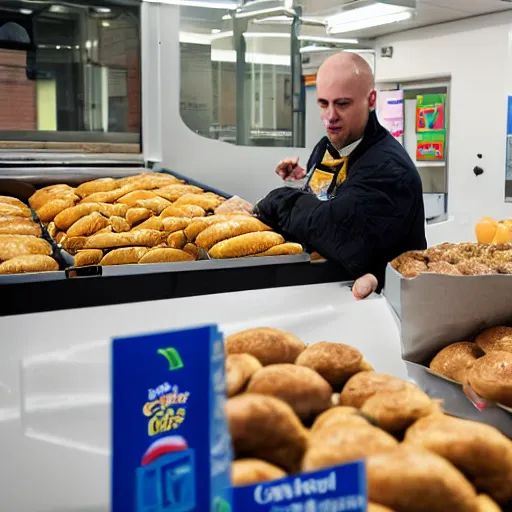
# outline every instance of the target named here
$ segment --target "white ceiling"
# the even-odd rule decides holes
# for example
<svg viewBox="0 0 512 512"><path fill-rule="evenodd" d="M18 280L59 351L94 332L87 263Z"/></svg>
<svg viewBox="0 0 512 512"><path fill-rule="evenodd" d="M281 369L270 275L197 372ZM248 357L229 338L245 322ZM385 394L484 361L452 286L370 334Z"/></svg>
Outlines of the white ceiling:
<svg viewBox="0 0 512 512"><path fill-rule="evenodd" d="M418 6L416 16L408 21L374 28L343 35L342 37L357 37L363 39L373 38L388 34L421 27L507 10L512 10L512 3L502 0L417 0ZM222 16L228 12L217 9L188 8L182 7L182 30L193 32L207 33L216 28L226 30L230 23L222 20ZM313 17L333 14L341 5L349 3L354 0L298 0L303 6L303 15ZM303 27L313 35L318 35L323 29L311 31L308 27Z"/></svg>

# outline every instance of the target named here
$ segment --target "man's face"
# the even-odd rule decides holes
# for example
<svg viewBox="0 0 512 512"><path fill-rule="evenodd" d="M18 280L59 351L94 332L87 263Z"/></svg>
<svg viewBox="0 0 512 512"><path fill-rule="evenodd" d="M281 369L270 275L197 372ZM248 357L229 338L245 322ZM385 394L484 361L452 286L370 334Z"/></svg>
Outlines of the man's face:
<svg viewBox="0 0 512 512"><path fill-rule="evenodd" d="M360 80L352 74L335 73L334 70L326 70L319 73L317 80L317 91L318 101L321 111L321 118L324 124L329 139L335 148L340 149L360 139L363 135L368 121L370 109L375 107L376 95L375 91L369 92L363 88Z"/></svg>

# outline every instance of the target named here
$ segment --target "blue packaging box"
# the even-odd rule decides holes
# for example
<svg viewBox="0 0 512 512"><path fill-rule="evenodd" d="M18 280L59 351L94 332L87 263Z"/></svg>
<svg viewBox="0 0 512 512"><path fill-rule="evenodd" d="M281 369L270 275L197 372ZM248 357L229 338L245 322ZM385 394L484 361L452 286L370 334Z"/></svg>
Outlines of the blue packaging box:
<svg viewBox="0 0 512 512"><path fill-rule="evenodd" d="M232 508L232 493L230 475L232 456L231 440L224 410L226 398L224 353L223 338L214 325L200 328L114 339L112 343L112 478L111 511L116 512L230 512Z"/></svg>

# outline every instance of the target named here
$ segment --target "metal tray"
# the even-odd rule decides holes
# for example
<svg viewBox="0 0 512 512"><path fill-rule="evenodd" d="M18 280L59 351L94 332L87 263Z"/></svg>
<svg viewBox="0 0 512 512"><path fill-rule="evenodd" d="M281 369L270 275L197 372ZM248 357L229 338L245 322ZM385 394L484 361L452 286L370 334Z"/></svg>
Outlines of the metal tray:
<svg viewBox="0 0 512 512"><path fill-rule="evenodd" d="M185 262L146 264L132 264L112 266L98 266L74 268L67 269L66 273L68 278L75 278L101 276L107 277L168 272L183 272L207 270L215 270L235 268L242 268L289 264L306 263L310 262L310 256L307 252L302 254L285 256L252 257L212 260L201 260Z"/></svg>
<svg viewBox="0 0 512 512"><path fill-rule="evenodd" d="M53 281L62 280L66 279L66 271L55 271L53 272L36 272L32 273L12 274L0 275L0 285L14 284L18 284L32 282Z"/></svg>

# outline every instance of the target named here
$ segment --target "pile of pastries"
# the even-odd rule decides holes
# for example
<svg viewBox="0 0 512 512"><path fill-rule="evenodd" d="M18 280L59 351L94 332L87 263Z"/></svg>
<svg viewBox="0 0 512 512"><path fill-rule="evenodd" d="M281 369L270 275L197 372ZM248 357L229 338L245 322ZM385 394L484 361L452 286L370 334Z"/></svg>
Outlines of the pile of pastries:
<svg viewBox="0 0 512 512"><path fill-rule="evenodd" d="M406 278L413 278L423 273L432 273L459 276L466 275L512 274L512 243L491 244L469 243L445 243L422 251L409 251L394 259L391 263L392 267Z"/></svg>
<svg viewBox="0 0 512 512"><path fill-rule="evenodd" d="M451 344L442 349L432 360L429 366L432 371L444 377L469 387L479 396L493 403L497 403L512 408L512 327L504 326L499 326L487 329L477 335L473 341L462 341Z"/></svg>
<svg viewBox="0 0 512 512"><path fill-rule="evenodd" d="M45 271L56 271L60 269L57 262L52 256L52 246L41 237L42 233L41 226L34 220L31 209L19 199L7 196L0 196L0 274L10 274Z"/></svg>
<svg viewBox="0 0 512 512"><path fill-rule="evenodd" d="M232 470L232 479L235 486L251 485L283 478L288 475L318 470L362 459L366 460L370 511L422 512L470 512L498 510L512 501L512 441L492 426L446 416L439 402L431 399L412 383L388 375L376 373L357 348L338 343L321 342L307 346L293 334L272 328L255 328L236 333L225 338L227 399L226 409L235 455Z"/></svg>
<svg viewBox="0 0 512 512"><path fill-rule="evenodd" d="M169 174L149 172L120 179L104 178L86 182L75 188L64 184L49 186L39 190L28 200L42 223L46 225L49 233L74 259L74 266L99 265L109 265L187 261L198 259L203 251L212 258L234 258L248 256L291 254L302 252L301 245L286 243L282 236L271 231L269 227L247 213L216 214L216 210L225 202L224 198L193 185L188 184Z"/></svg>

